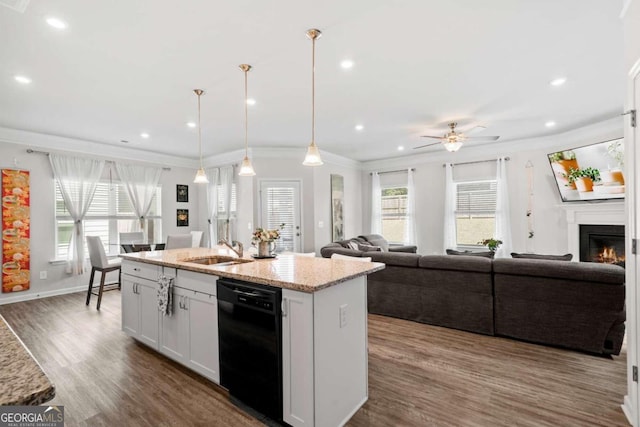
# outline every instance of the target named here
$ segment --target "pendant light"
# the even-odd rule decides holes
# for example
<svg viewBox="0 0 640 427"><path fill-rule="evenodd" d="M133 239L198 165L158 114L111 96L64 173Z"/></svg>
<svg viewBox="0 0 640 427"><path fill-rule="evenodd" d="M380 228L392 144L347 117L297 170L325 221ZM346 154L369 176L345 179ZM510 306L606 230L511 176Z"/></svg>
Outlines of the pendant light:
<svg viewBox="0 0 640 427"><path fill-rule="evenodd" d="M244 73L245 105L245 156L242 162L241 167L239 172L239 176L254 176L255 172L248 156L248 92L247 87L248 73L252 67L247 64L241 64L239 67Z"/></svg>
<svg viewBox="0 0 640 427"><path fill-rule="evenodd" d="M302 165L311 166L319 166L323 164L317 145L315 143L315 45L316 39L320 38L322 34L320 30L316 29L309 29L306 33L307 37L312 40L313 49L312 50L312 135L311 142L308 148L306 156Z"/></svg>
<svg viewBox="0 0 640 427"><path fill-rule="evenodd" d="M201 130L201 115L200 98L204 91L200 89L193 89L198 98L198 139L199 149L200 167L197 172L195 178L193 182L196 183L209 183L209 182L203 167L202 156Z"/></svg>

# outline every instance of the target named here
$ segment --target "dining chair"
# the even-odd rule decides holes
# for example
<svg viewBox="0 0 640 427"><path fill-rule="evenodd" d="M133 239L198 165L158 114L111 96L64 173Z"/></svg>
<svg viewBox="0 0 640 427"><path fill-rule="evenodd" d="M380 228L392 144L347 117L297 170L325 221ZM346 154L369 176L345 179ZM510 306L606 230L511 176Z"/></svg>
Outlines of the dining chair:
<svg viewBox="0 0 640 427"><path fill-rule="evenodd" d="M165 249L191 248L193 240L191 234L177 234L175 235L168 235L165 247Z"/></svg>
<svg viewBox="0 0 640 427"><path fill-rule="evenodd" d="M203 231L191 231L190 233L192 237L192 247L200 247L201 245L203 235Z"/></svg>
<svg viewBox="0 0 640 427"><path fill-rule="evenodd" d="M119 236L120 244L139 244L144 242L144 233L142 232L122 232L124 233L119 233Z"/></svg>
<svg viewBox="0 0 640 427"><path fill-rule="evenodd" d="M151 245L149 244L133 244L132 247L132 252L151 251Z"/></svg>
<svg viewBox="0 0 640 427"><path fill-rule="evenodd" d="M126 253L130 253L134 252L133 248L133 244L120 244L121 247L125 254Z"/></svg>
<svg viewBox="0 0 640 427"><path fill-rule="evenodd" d="M91 296L93 294L98 296L97 307L98 311L100 308L102 296L104 290L106 273L118 270L118 280L115 282L106 283L108 285L118 284L119 289L121 286L121 259L119 258L111 260L108 260L103 245L99 236L86 236L90 260L92 268L90 276L89 284L86 301L86 305L89 305ZM96 294L92 292L94 287L93 283L96 270L101 273L101 278L98 293Z"/></svg>

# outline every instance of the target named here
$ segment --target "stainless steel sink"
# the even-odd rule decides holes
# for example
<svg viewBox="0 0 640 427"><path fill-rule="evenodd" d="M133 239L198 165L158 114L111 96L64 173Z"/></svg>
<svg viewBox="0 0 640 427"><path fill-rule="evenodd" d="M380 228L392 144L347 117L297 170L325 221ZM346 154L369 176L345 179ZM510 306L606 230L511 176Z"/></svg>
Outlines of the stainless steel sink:
<svg viewBox="0 0 640 427"><path fill-rule="evenodd" d="M252 262L253 260L238 258L227 256L212 256L201 257L181 260L184 262L205 265L231 265Z"/></svg>

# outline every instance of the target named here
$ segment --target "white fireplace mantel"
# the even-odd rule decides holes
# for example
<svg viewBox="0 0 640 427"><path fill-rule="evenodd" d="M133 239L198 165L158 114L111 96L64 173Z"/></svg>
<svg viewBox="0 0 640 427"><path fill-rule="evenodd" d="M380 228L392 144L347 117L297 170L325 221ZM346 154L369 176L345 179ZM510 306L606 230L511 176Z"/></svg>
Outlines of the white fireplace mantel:
<svg viewBox="0 0 640 427"><path fill-rule="evenodd" d="M618 202L614 203L586 204L580 204L560 205L565 210L568 227L567 231L568 239L568 251L573 254L573 261L579 261L579 233L580 225L625 225L625 206L624 202Z"/></svg>

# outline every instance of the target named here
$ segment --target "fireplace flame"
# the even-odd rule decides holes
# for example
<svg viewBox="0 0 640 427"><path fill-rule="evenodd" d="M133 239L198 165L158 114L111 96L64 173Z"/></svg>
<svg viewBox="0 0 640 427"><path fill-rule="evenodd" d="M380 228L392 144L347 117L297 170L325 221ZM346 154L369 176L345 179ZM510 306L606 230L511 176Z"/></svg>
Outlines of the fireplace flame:
<svg viewBox="0 0 640 427"><path fill-rule="evenodd" d="M601 263L614 264L621 263L625 261L625 256L618 256L614 247L604 247L602 251L598 254L595 261Z"/></svg>

